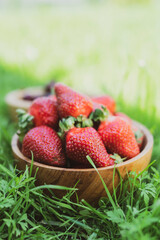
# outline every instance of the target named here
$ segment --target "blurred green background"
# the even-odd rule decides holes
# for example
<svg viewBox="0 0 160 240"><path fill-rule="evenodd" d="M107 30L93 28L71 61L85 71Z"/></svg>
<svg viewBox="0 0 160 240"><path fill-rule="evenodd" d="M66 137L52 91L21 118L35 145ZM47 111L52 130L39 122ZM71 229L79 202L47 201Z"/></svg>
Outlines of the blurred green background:
<svg viewBox="0 0 160 240"><path fill-rule="evenodd" d="M117 99L121 99L129 106L135 106L137 103L140 109L154 109L156 115L159 115L160 111L159 101L160 73L160 69L159 65L160 61L160 5L159 1L113 0L107 1L1 1L0 18L0 81L2 94L14 88L32 85L39 85L49 81L53 78L57 80L62 81L72 86L76 89L89 94L100 94L109 93Z"/></svg>
<svg viewBox="0 0 160 240"><path fill-rule="evenodd" d="M160 103L160 13L160 0L46 0L0 0L0 239L18 240L27 239L51 240L56 239L84 239L101 240L111 239L150 240L160 239L160 163ZM77 90L91 95L110 94L116 99L118 111L124 112L134 119L144 124L152 132L154 139L154 147L152 157L152 167L149 167L149 171L137 176L137 181L132 179L130 191L126 188L117 201L113 195L116 205L116 210L109 202L101 204L97 210L87 205L78 204L74 205L68 198L62 199L46 198L42 191L35 188L34 181L27 169L23 175L19 175L16 169L11 149L11 139L18 126L10 119L5 102L5 96L9 91L34 85L44 85L52 79L63 82Z"/></svg>

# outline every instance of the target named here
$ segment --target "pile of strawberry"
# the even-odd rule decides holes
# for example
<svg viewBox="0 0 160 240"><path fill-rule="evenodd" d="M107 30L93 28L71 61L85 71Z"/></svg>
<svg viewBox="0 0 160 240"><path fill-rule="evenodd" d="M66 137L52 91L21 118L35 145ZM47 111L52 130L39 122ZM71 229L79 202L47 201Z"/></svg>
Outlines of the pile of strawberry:
<svg viewBox="0 0 160 240"><path fill-rule="evenodd" d="M124 114L116 112L116 104L113 98L107 95L105 96L90 98L78 93L62 83L55 83L54 88L55 94L47 97L40 97L34 100L27 114L22 110L18 110L19 124L19 139L22 144L22 152L26 157L30 158L34 157L34 161L54 166L80 168L92 167L87 158L88 155L97 167L103 167L110 166L125 160L135 157L140 151L144 136L142 131L133 126L130 118Z"/></svg>

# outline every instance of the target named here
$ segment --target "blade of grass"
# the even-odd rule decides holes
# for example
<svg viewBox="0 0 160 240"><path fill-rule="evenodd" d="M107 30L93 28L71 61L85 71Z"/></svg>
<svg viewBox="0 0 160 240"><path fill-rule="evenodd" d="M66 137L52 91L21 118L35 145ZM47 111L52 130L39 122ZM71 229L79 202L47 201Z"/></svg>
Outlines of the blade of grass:
<svg viewBox="0 0 160 240"><path fill-rule="evenodd" d="M105 183L98 170L92 160L88 155L87 158L90 164L91 164L98 174L101 180L107 195L114 209L116 209L116 206L110 193Z"/></svg>

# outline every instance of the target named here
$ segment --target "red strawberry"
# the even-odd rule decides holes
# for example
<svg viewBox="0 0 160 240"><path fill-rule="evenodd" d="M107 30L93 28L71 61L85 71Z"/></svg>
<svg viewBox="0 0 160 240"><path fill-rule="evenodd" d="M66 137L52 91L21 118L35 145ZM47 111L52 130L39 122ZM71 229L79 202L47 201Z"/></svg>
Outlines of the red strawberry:
<svg viewBox="0 0 160 240"><path fill-rule="evenodd" d="M54 87L57 99L57 105L58 111L60 118L65 118L69 116L77 117L80 115L86 116L86 117L91 113L93 106L92 102L89 98L78 93L67 86L61 83L56 83Z"/></svg>
<svg viewBox="0 0 160 240"><path fill-rule="evenodd" d="M59 137L55 131L51 128L47 126L41 126L33 128L25 135L25 136L23 140L22 147L22 153L27 157L31 159L32 157L31 151L33 154L35 162L36 161L46 164L56 166L64 166L66 162L64 153L62 147L62 143Z"/></svg>
<svg viewBox="0 0 160 240"><path fill-rule="evenodd" d="M142 147L143 142L144 138L144 133L140 130L142 129L137 128L139 127L132 126L132 130L135 136L137 143L139 147L140 150Z"/></svg>
<svg viewBox="0 0 160 240"><path fill-rule="evenodd" d="M135 137L132 131L131 126L119 117L112 116L108 118L108 120L101 123L98 129L98 132L108 152L112 154L116 153L122 157L122 158L126 158L125 157L129 159L135 157L138 153L139 155L139 148L136 141Z"/></svg>
<svg viewBox="0 0 160 240"><path fill-rule="evenodd" d="M114 113L116 109L116 104L113 98L107 95L103 96L97 97L92 98L92 101L103 105L112 113Z"/></svg>
<svg viewBox="0 0 160 240"><path fill-rule="evenodd" d="M50 95L48 96L51 100L56 101L57 101L56 96L54 95Z"/></svg>
<svg viewBox="0 0 160 240"><path fill-rule="evenodd" d="M36 99L35 99L29 109L29 113L33 116L34 116L34 122L35 126L37 126L46 125L51 127L55 129L58 127L58 120L57 103L55 100L51 99L51 97L40 97Z"/></svg>
<svg viewBox="0 0 160 240"><path fill-rule="evenodd" d="M126 121L129 125L132 125L132 120L125 114L121 112L117 112L113 115L119 117Z"/></svg>
<svg viewBox="0 0 160 240"><path fill-rule="evenodd" d="M88 154L92 160L97 167L103 167L108 166L114 162L110 160L110 157L106 150L102 141L98 133L95 129L91 127L79 128L74 127L67 132L66 139L66 153L68 158L72 161L76 162L80 164L88 165L88 161L86 157Z"/></svg>

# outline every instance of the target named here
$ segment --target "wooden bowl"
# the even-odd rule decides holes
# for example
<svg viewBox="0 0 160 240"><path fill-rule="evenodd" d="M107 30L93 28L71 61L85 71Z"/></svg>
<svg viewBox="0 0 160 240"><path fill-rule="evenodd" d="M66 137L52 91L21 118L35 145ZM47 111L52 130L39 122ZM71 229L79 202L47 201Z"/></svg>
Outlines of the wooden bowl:
<svg viewBox="0 0 160 240"><path fill-rule="evenodd" d="M101 180L99 176L94 168L84 169L63 168L55 167L35 162L34 161L33 166L33 176L35 173L38 166L39 169L36 176L38 185L45 184L43 183L65 186L70 187L74 187L78 181L77 187L78 189L77 193L80 200L84 199L89 202L97 202L100 197L106 196L106 193L102 184ZM135 157L120 164L117 164L115 168L115 173L114 186L117 187L120 181L119 173L124 180L128 172L133 171L140 172L146 168L150 161L152 152L153 144L153 138L151 134L147 128L141 124L137 122L133 121L133 124L138 127L143 131L145 136L144 139L142 151ZM31 160L24 156L21 152L18 142L18 136L15 134L12 139L12 149L15 159L17 159L17 168L21 170L25 170L26 165L31 166ZM114 166L107 167L97 168L102 177L111 194L113 191L113 176ZM56 194L59 197L61 197L67 192L63 191L57 191Z"/></svg>
<svg viewBox="0 0 160 240"><path fill-rule="evenodd" d="M12 91L7 94L5 98L5 101L8 106L11 117L13 121L17 121L17 116L16 109L20 108L26 110L26 112L29 108L32 102L33 101L25 100L23 99L24 95L30 94L34 94L36 96L40 96L44 94L45 92L43 88L41 87L29 87L31 88L20 89Z"/></svg>

